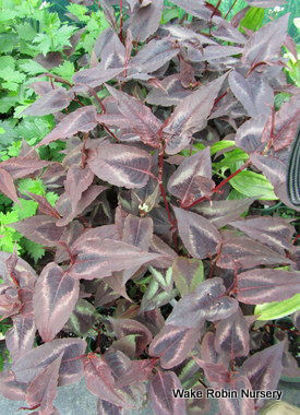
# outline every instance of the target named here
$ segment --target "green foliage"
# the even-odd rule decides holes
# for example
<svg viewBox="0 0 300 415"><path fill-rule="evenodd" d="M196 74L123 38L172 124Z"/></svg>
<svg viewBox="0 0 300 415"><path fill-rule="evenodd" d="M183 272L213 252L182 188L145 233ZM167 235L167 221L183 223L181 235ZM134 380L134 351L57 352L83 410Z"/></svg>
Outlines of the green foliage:
<svg viewBox="0 0 300 415"><path fill-rule="evenodd" d="M240 23L240 29L243 33L243 28L245 28L249 29L253 31L257 31L261 26L262 28L264 17L264 9L255 7L251 7L243 18Z"/></svg>
<svg viewBox="0 0 300 415"><path fill-rule="evenodd" d="M251 171L242 171L229 181L229 182L233 188L243 195L247 197L256 197L261 200L277 200L278 198L274 192L273 187L269 181L261 174L256 173Z"/></svg>
<svg viewBox="0 0 300 415"><path fill-rule="evenodd" d="M285 317L299 310L300 310L300 294L297 294L289 299L278 302L273 302L256 305L254 312L255 315L258 315L258 320L273 320Z"/></svg>

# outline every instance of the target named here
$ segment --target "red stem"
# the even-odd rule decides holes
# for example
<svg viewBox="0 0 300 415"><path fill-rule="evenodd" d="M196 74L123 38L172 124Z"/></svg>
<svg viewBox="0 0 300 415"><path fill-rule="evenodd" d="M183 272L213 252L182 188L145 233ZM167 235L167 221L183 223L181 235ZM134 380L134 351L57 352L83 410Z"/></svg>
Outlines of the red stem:
<svg viewBox="0 0 300 415"><path fill-rule="evenodd" d="M167 199L166 192L163 183L163 173L164 153L164 145L161 145L161 148L159 153L158 166L158 182L161 194L163 198L165 207L167 212L169 222L170 224L173 229L174 223L169 206Z"/></svg>
<svg viewBox="0 0 300 415"><path fill-rule="evenodd" d="M250 165L250 161L248 161L237 170L231 174L218 185L213 189L213 193L218 193L220 189L234 177ZM200 203L205 200L210 198L210 196L202 196L202 197L194 201L194 202L187 206L181 205L182 208L187 209L192 207Z"/></svg>
<svg viewBox="0 0 300 415"><path fill-rule="evenodd" d="M294 245L296 243L299 238L300 240L300 234L297 234L294 239L293 242Z"/></svg>
<svg viewBox="0 0 300 415"><path fill-rule="evenodd" d="M121 42L123 43L123 32L122 34L123 30L123 0L120 0L120 26L119 37Z"/></svg>
<svg viewBox="0 0 300 415"><path fill-rule="evenodd" d="M234 0L234 1L227 12L224 18L226 20L227 17L235 5L237 1L238 0Z"/></svg>

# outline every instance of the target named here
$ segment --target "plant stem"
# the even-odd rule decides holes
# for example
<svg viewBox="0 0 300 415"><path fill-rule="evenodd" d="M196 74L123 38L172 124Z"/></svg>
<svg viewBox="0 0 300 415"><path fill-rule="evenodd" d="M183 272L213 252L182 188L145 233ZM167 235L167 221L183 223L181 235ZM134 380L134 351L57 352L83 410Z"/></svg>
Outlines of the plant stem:
<svg viewBox="0 0 300 415"><path fill-rule="evenodd" d="M225 21L231 11L234 7L237 2L237 0L234 0L234 2L232 4L224 17Z"/></svg>
<svg viewBox="0 0 300 415"><path fill-rule="evenodd" d="M234 177L250 165L250 161L249 160L237 170L231 174L218 185L213 189L213 193L218 193L220 189ZM191 204L186 206L182 205L181 207L185 209L186 209L190 208L200 203L205 200L210 198L210 196L202 196L202 197L196 200L192 203Z"/></svg>
<svg viewBox="0 0 300 415"><path fill-rule="evenodd" d="M120 0L120 26L119 37L121 42L123 43L123 32L122 34L123 30L123 0Z"/></svg>
<svg viewBox="0 0 300 415"><path fill-rule="evenodd" d="M171 213L167 199L166 192L163 183L163 170L164 156L164 152L165 146L166 145L162 144L160 149L158 163L158 182L161 194L163 198L168 217L168 219L172 227L174 226L174 222Z"/></svg>

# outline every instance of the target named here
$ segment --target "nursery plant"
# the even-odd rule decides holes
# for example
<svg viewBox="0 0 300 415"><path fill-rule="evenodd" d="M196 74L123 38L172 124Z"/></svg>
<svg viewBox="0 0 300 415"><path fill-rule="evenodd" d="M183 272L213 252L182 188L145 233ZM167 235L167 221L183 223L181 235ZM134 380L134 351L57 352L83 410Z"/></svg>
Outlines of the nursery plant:
<svg viewBox="0 0 300 415"><path fill-rule="evenodd" d="M280 376L293 382L298 375L295 346L299 325L297 301L300 285L297 215L300 209L289 201L286 178L290 149L298 128L299 111L299 88L287 82L285 71L288 61L283 55L287 50L296 57L296 47L287 33L289 14L253 29L241 24L251 7L273 7L279 0L249 0L248 5L229 20L219 6L202 1L174 0L165 6L163 0L100 0L99 7L109 25L95 41L87 67L76 71L71 78L48 72L30 85L39 98L22 110L23 118L54 115L56 123L53 129L32 146L22 142L19 155L0 162L0 192L13 201L17 214L7 222L9 228L44 248L47 254L33 266L15 253L0 252L0 315L14 325L4 334L12 362L12 367L0 374L0 391L6 398L27 402L22 408L39 415L59 414L54 403L58 387L85 379L86 388L98 397L97 414L127 414L150 405L155 415L209 414L212 403L207 390L238 391L221 400L220 414L253 415L264 405L266 392L278 397L276 390ZM61 148L61 157L50 159L44 156L54 142ZM91 2L77 2L71 13L84 19L80 13ZM29 202L36 210L33 215L19 217ZM197 399L191 389L203 398Z"/></svg>

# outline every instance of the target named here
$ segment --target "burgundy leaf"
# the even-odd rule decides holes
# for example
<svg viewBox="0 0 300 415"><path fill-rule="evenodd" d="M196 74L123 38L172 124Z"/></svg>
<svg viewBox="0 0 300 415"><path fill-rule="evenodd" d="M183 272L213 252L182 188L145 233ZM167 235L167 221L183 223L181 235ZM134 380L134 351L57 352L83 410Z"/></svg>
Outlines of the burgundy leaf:
<svg viewBox="0 0 300 415"><path fill-rule="evenodd" d="M172 0L172 3L176 4L179 7L183 9L188 13L192 14L193 16L197 17L202 20L209 20L211 16L211 11L205 7L205 2L202 0L200 0L196 2L193 0Z"/></svg>
<svg viewBox="0 0 300 415"><path fill-rule="evenodd" d="M172 389L182 389L181 383L175 373L171 371L160 371L160 369L152 380L150 384L149 395L150 401L155 414L160 415L186 415L186 407L184 399L177 399L173 396Z"/></svg>
<svg viewBox="0 0 300 415"><path fill-rule="evenodd" d="M235 136L235 142L238 147L249 153L260 150L264 149L265 145L261 143L261 138L262 138L266 123L266 118L265 114L261 114L261 115L255 118L249 120L242 124L238 130Z"/></svg>
<svg viewBox="0 0 300 415"><path fill-rule="evenodd" d="M29 196L39 204L39 213L46 215L48 215L58 219L60 216L58 212L48 201L44 196L31 193L32 192L27 192Z"/></svg>
<svg viewBox="0 0 300 415"><path fill-rule="evenodd" d="M11 286L15 286L14 282L17 281L18 285L21 287L33 288L36 280L37 276L35 272L31 266L25 261L19 257L15 254L11 254L7 252L0 252L0 273L1 277L7 285Z"/></svg>
<svg viewBox="0 0 300 415"><path fill-rule="evenodd" d="M14 180L16 179L23 178L32 174L41 169L50 165L54 165L52 162L43 160L34 160L28 156L26 157L13 157L0 163L0 168L5 170L11 175Z"/></svg>
<svg viewBox="0 0 300 415"><path fill-rule="evenodd" d="M151 343L149 349L149 354L160 358L160 363L163 368L168 369L175 367L185 360L195 345L200 336L200 330L192 328L193 329L167 324L155 337Z"/></svg>
<svg viewBox="0 0 300 415"><path fill-rule="evenodd" d="M190 142L194 133L200 131L206 127L207 121L218 93L227 75L227 73L219 78L201 87L190 95L182 100L170 117L166 126L163 131L167 145L166 150L167 154L176 154L186 147Z"/></svg>
<svg viewBox="0 0 300 415"><path fill-rule="evenodd" d="M43 145L47 145L56 140L66 138L71 136L75 134L79 131L83 132L87 132L95 128L97 124L96 115L96 108L93 106L86 106L78 109L64 117L62 121L37 145L38 148Z"/></svg>
<svg viewBox="0 0 300 415"><path fill-rule="evenodd" d="M247 321L242 314L240 310L239 310L228 318L223 320L217 324L216 330L215 341L215 348L218 353L227 353L231 360L237 357L242 356L247 356L249 353L250 338L249 333L249 325Z"/></svg>
<svg viewBox="0 0 300 415"><path fill-rule="evenodd" d="M155 84L153 89L149 93L146 98L146 103L153 105L160 105L158 106L166 107L174 105L178 105L182 99L193 93L189 90L183 88L179 78L177 74L174 75L171 75L163 79L160 83L160 89Z"/></svg>
<svg viewBox="0 0 300 415"><path fill-rule="evenodd" d="M8 371L2 371L0 374L0 391L3 396L8 399L13 400L20 401L25 400L25 393L27 385L26 383L18 382L15 377L14 372L10 370Z"/></svg>
<svg viewBox="0 0 300 415"><path fill-rule="evenodd" d="M39 116L55 113L69 106L69 105L73 98L72 93L68 92L65 88L59 87L60 88L53 89L49 92L45 94L31 105L31 106L26 108L23 112L24 115Z"/></svg>
<svg viewBox="0 0 300 415"><path fill-rule="evenodd" d="M50 82L46 81L38 81L30 84L28 86L34 90L36 94L42 96L47 94L51 91L53 91L53 89Z"/></svg>
<svg viewBox="0 0 300 415"><path fill-rule="evenodd" d="M290 259L283 255L277 254L279 253L261 243L253 240L245 236L237 236L233 233L226 231L224 234L223 242L221 252L217 260L217 265L221 268L231 269L240 268L248 268L260 265L287 264L292 263Z"/></svg>
<svg viewBox="0 0 300 415"><path fill-rule="evenodd" d="M211 179L212 173L210 153L209 146L204 150L198 152L184 160L170 178L168 184L168 191L173 195L181 200L181 205L183 206L188 205L204 195L209 195L215 185Z"/></svg>
<svg viewBox="0 0 300 415"><path fill-rule="evenodd" d="M122 240L127 243L135 246L145 250L148 250L152 242L153 230L153 222L150 217L142 218L129 214L125 219L124 223L123 230Z"/></svg>
<svg viewBox="0 0 300 415"><path fill-rule="evenodd" d="M142 75L146 73L150 73L156 71L169 61L179 53L179 49L177 45L173 43L170 39L166 38L165 39L157 40L153 39L148 43L130 60L130 64L128 72L129 79L131 76L138 79Z"/></svg>
<svg viewBox="0 0 300 415"><path fill-rule="evenodd" d="M126 370L124 374L120 376L117 382L117 387L123 388L133 383L138 382L146 381L151 376L153 368L156 363L156 358L152 359L133 360L128 370Z"/></svg>
<svg viewBox="0 0 300 415"><path fill-rule="evenodd" d="M66 180L64 184L66 192L69 196L71 198L72 208L75 209L84 191L86 191L93 181L94 175L91 170L87 168L83 168L79 166L72 166L68 170Z"/></svg>
<svg viewBox="0 0 300 415"><path fill-rule="evenodd" d="M145 186L149 179L152 160L151 156L146 152L138 148L121 144L103 144L98 146L88 160L88 165L95 175L101 179L110 183L116 186L123 186L129 189L134 188L141 188Z"/></svg>
<svg viewBox="0 0 300 415"><path fill-rule="evenodd" d="M261 75L252 76L246 79L237 71L231 71L228 78L230 88L236 97L242 104L250 117L256 117L263 113L266 118L269 112L270 113L272 105L273 105L274 97L273 89L265 82Z"/></svg>
<svg viewBox="0 0 300 415"><path fill-rule="evenodd" d="M22 382L30 382L50 364L55 360L63 353L61 366L59 372L59 384L64 385L76 382L81 378L83 366L82 361L79 357L84 353L86 347L86 343L83 339L66 338L64 339L57 339L37 347L27 352L14 362L12 366L12 369L16 376L16 379Z"/></svg>
<svg viewBox="0 0 300 415"><path fill-rule="evenodd" d="M133 37L137 41L142 42L144 41L157 30L159 25L163 8L163 0L157 0L155 1L148 2L148 5L144 6L141 4L139 8L135 12L131 20L130 27Z"/></svg>
<svg viewBox="0 0 300 415"><path fill-rule="evenodd" d="M69 318L74 308L79 295L79 281L71 277L68 273L63 271L59 266L52 262L45 267L37 281L33 298L34 306L35 321L40 335L44 342L50 342L62 328Z"/></svg>
<svg viewBox="0 0 300 415"><path fill-rule="evenodd" d="M118 104L118 108L122 115L126 118L131 130L140 137L141 141L146 144L157 146L158 144L158 131L162 123L157 119L149 108L141 103L139 100L129 95L119 91L107 85L107 88L112 96L115 98ZM97 119L101 120L101 116Z"/></svg>
<svg viewBox="0 0 300 415"><path fill-rule="evenodd" d="M281 374L282 368L282 358L284 345L284 341L274 345L254 354L245 361L241 369L241 374L247 377L250 381L252 385L253 390L272 390L276 389Z"/></svg>
<svg viewBox="0 0 300 415"><path fill-rule="evenodd" d="M287 4L285 0L247 0L247 3L253 7L268 8L272 8L278 6Z"/></svg>
<svg viewBox="0 0 300 415"><path fill-rule="evenodd" d="M203 217L192 212L189 212L179 208L173 207L178 224L179 234L183 242L185 247L192 256L199 259L203 259L216 253L220 242L221 237L215 226L211 224L208 220Z"/></svg>
<svg viewBox="0 0 300 415"><path fill-rule="evenodd" d="M124 71L123 64L121 67L113 68L105 68L102 62L94 67L89 69L85 69L78 72L73 76L73 81L75 82L76 86L79 90L84 89L89 90L89 87L93 88L101 85L115 77Z"/></svg>
<svg viewBox="0 0 300 415"><path fill-rule="evenodd" d="M134 334L138 336L137 340L136 352L138 356L144 352L146 346L150 343L152 339L152 335L150 331L141 323L137 321L129 319L115 319L111 317L109 320L112 326L112 328L117 338L119 339L125 336Z"/></svg>
<svg viewBox="0 0 300 415"><path fill-rule="evenodd" d="M126 402L126 398L123 392L115 386L115 381L111 371L110 367L106 361L101 357L94 355L92 355L84 359L84 374L87 388L94 394L100 398L113 404L118 406L125 407L132 407Z"/></svg>
<svg viewBox="0 0 300 415"><path fill-rule="evenodd" d="M284 148L290 146L294 139L296 135L298 128L298 122L300 115L300 108L299 96L295 95L296 96L292 96L290 100L282 105L279 110L275 115L275 119L274 138L272 139L272 143L275 150L276 151L282 150Z"/></svg>
<svg viewBox="0 0 300 415"><path fill-rule="evenodd" d="M287 33L287 29L289 14L285 14L279 18L265 25L257 31L252 34L249 39L245 45L242 61L243 61L253 66L261 62L267 62L273 60L277 58L280 52L281 47L283 44Z"/></svg>
<svg viewBox="0 0 300 415"><path fill-rule="evenodd" d="M248 210L249 206L254 202L255 198L245 198L247 199L235 200L222 200L210 201L204 202L194 207L196 211L205 217L210 220L211 223L219 229L223 227L234 220L240 219L241 214Z"/></svg>
<svg viewBox="0 0 300 415"><path fill-rule="evenodd" d="M299 292L300 288L300 275L298 271L291 272L282 270L270 269L255 269L238 274L236 291L238 300L247 304L259 304L276 301L281 301L289 298Z"/></svg>
<svg viewBox="0 0 300 415"><path fill-rule="evenodd" d="M80 298L77 302L75 307L73 311L67 324L67 328L70 328L71 331L81 337L86 336L88 332L94 325L96 321L96 309L91 303L84 299Z"/></svg>
<svg viewBox="0 0 300 415"><path fill-rule="evenodd" d="M18 202L18 198L14 184L13 179L9 172L2 168L0 168L0 192L12 200L17 203Z"/></svg>
<svg viewBox="0 0 300 415"><path fill-rule="evenodd" d="M278 217L266 216L268 217L251 217L244 220L235 221L230 223L230 225L246 233L250 237L268 245L281 254L284 254L284 249L289 250L291 247L291 240L294 232L294 228L289 223L286 219Z"/></svg>
<svg viewBox="0 0 300 415"><path fill-rule="evenodd" d="M29 385L26 391L26 400L29 406L32 407L39 405L40 410L47 410L53 408L53 402L56 396L57 392L57 387L60 367L62 359L63 353L60 354L60 355L33 379Z"/></svg>
<svg viewBox="0 0 300 415"><path fill-rule="evenodd" d="M221 384L228 382L230 378L230 374L228 370L222 363L214 363L206 362L196 357L193 357L194 359L200 367L204 370L205 376L210 383Z"/></svg>
<svg viewBox="0 0 300 415"><path fill-rule="evenodd" d="M98 247L93 243L86 243L82 249L77 249L74 252L76 259L69 271L71 276L78 279L93 279L111 276L112 272L119 271L142 265L161 256L158 254L152 254L144 251L138 248L123 242L109 239L104 239Z"/></svg>
<svg viewBox="0 0 300 415"><path fill-rule="evenodd" d="M166 321L166 324L171 325L189 328L194 328L201 327L204 323L205 320L214 321L225 319L231 315L237 310L238 304L235 300L225 295L225 287L221 278L211 278L198 285L194 292L186 295L176 304ZM186 318L187 314L190 318Z"/></svg>
<svg viewBox="0 0 300 415"><path fill-rule="evenodd" d="M34 343L36 331L36 326L34 320L32 316L25 316L21 314L13 317L13 326L6 334L6 346L9 351L14 361L15 360L22 356L26 352L32 349Z"/></svg>
<svg viewBox="0 0 300 415"><path fill-rule="evenodd" d="M72 245L72 249L75 250L80 249L87 243L93 244L100 243L105 239L119 239L119 235L118 230L116 225L103 225L105 226L100 226L90 229L86 229L75 241Z"/></svg>
<svg viewBox="0 0 300 415"><path fill-rule="evenodd" d="M57 227L56 224L57 219L50 216L42 215L38 215L24 219L20 222L9 225L13 228L29 239L35 242L45 246L56 246L58 241L61 236L63 232L63 228Z"/></svg>
<svg viewBox="0 0 300 415"><path fill-rule="evenodd" d="M18 314L22 306L22 304L19 298L17 289L6 284L1 284L0 289L0 314L2 318L3 319L4 319L13 315Z"/></svg>

